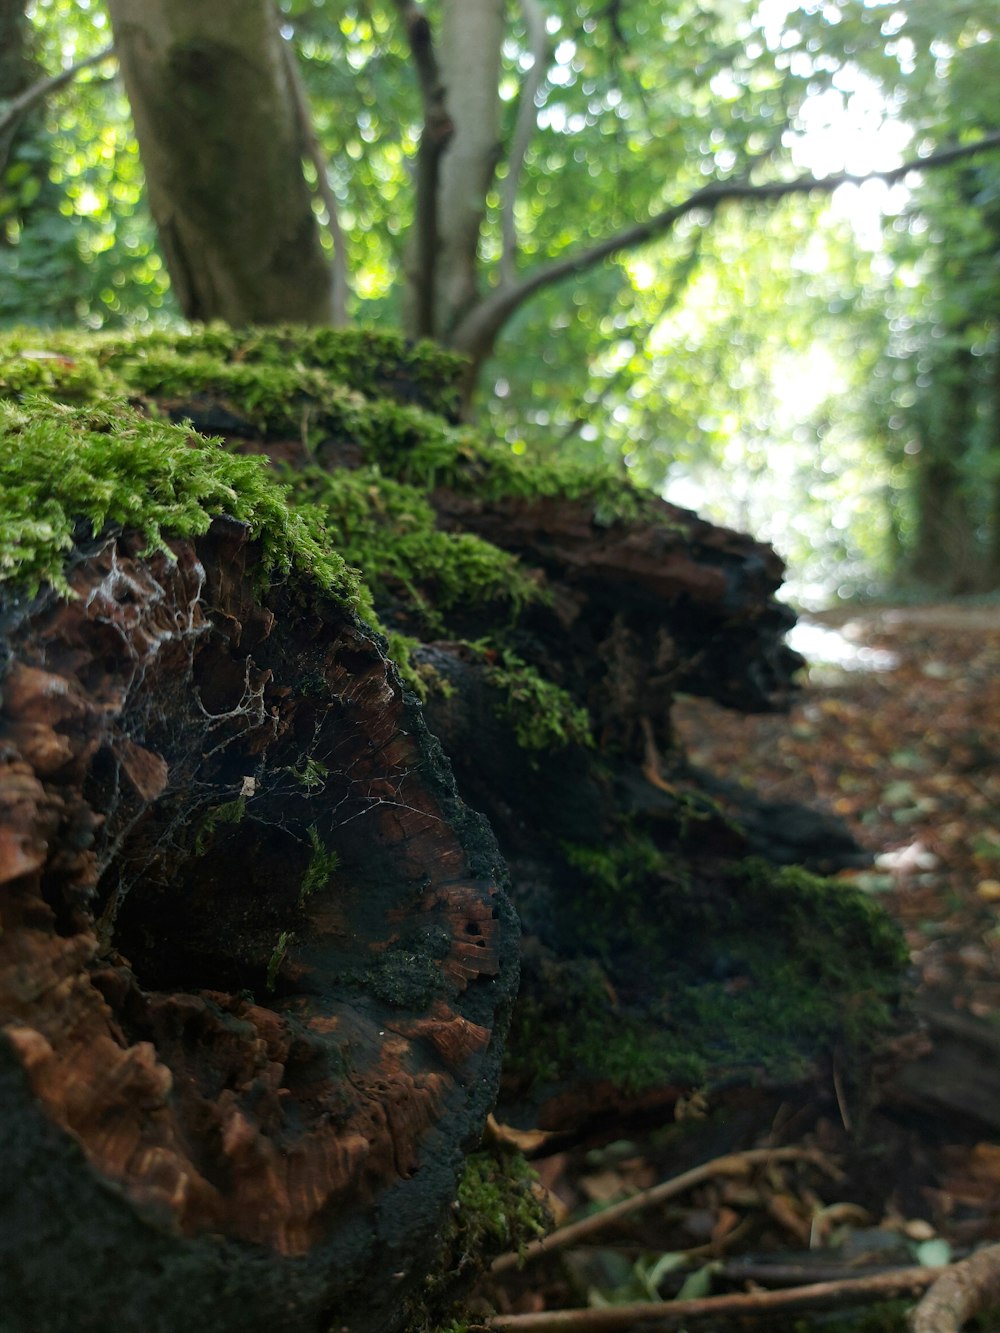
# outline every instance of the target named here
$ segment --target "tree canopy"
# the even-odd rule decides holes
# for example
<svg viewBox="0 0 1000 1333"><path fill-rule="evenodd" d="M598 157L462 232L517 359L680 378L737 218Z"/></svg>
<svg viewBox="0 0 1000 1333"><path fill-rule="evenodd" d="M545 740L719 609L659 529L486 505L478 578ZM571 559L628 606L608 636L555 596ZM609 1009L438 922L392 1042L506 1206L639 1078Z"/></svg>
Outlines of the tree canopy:
<svg viewBox="0 0 1000 1333"><path fill-rule="evenodd" d="M842 407L853 376L887 385L919 361L905 341L882 336L896 306L929 290L932 256L947 248L952 276L996 160L975 145L997 146L997 119L988 97L998 56L990 19L964 3L714 3L449 4L373 3L334 6L323 0L281 0L280 34L286 69L268 66L297 120L298 147L328 278L317 278L317 250L302 270L308 299L326 302L332 318L405 325L473 356L480 406L512 447L610 453L656 484L724 464L736 478L726 519L760 523L795 509L803 547L822 547L863 567L895 561L921 522L916 472L899 434L894 394L869 396L852 418ZM189 298L162 221L156 243L127 102L110 58L37 100L16 127L5 170L2 319L115 325L190 314L226 313ZM20 5L7 6L24 54L3 75L11 113L34 85L107 50L114 23L127 77L140 14L184 8L37 0L20 21ZM899 126L895 154L865 162L903 180L875 255L860 250L842 207L833 219L826 203L849 160L809 157L824 120L839 132L867 108L872 133L880 116ZM191 77L213 90L190 124L215 124L240 92L194 60ZM776 506L755 481L773 467L776 449L786 449L799 492ZM837 386L835 410L788 395L811 356L815 377ZM210 135L185 146L209 175L194 187L225 203L226 181L213 178ZM844 508L854 474L874 467L879 490ZM923 222L923 200L967 184L954 206ZM249 211L231 176L230 210L244 220ZM289 193L267 188L264 156L254 155L264 199ZM217 161L236 170L226 126ZM821 338L835 347L836 371L813 348ZM919 176L902 167L921 160L939 165ZM936 265L934 283L947 286L949 265ZM247 34L248 9L229 28ZM820 491L818 518L804 516Z"/></svg>

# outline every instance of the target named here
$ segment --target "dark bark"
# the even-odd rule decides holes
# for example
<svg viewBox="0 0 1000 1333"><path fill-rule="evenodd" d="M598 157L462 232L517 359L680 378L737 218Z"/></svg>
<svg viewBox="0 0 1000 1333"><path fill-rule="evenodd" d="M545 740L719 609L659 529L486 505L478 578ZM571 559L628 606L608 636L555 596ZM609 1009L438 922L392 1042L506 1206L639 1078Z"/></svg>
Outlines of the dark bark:
<svg viewBox="0 0 1000 1333"><path fill-rule="evenodd" d="M0 1254L7 1330L30 1333L123 1328L166 1333L188 1326L224 1330L392 1329L430 1264L463 1151L480 1131L496 1087L500 1047L493 1030L509 1001L517 972L512 920L499 886L501 863L487 825L458 802L447 766L368 631L334 603L255 588L258 555L242 524L218 519L203 540L173 544L174 558L137 556L142 541L113 535L73 554L69 575L77 601L51 595L3 605L3 710L0 716L0 1008L0 1101L4 1117Z"/></svg>

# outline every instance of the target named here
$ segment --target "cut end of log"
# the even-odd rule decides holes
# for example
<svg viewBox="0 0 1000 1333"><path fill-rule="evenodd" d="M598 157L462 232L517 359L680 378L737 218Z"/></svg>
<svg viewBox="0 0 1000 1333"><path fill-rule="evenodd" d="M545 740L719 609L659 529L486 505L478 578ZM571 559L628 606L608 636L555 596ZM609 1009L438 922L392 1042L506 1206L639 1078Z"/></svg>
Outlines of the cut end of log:
<svg viewBox="0 0 1000 1333"><path fill-rule="evenodd" d="M341 1277L331 1260L343 1244L351 1282L364 1281L365 1255L397 1231L402 1219L430 1236L448 1201L461 1146L482 1128L499 1076L494 1024L509 1002L516 970L514 929L498 881L501 865L487 827L460 804L439 751L408 704L379 643L343 607L284 587L259 590L257 552L245 525L219 518L204 538L143 559L128 534L97 542L69 571L74 600L44 594L28 606L8 608L0 719L0 997L4 1042L48 1122L78 1145L94 1178L128 1205L124 1214L176 1237L251 1245L277 1256L323 1255L327 1288L310 1299L335 1309Z"/></svg>

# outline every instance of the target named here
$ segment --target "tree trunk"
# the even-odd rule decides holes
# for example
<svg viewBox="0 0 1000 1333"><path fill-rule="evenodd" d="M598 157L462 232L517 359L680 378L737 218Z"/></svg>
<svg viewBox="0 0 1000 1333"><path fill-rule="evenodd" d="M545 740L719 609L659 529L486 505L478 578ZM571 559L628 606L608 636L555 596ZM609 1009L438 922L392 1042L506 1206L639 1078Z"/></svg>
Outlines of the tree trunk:
<svg viewBox="0 0 1000 1333"><path fill-rule="evenodd" d="M0 0L0 101L9 101L31 83L33 69L25 49L25 33L28 25L26 17L24 0ZM1 179L9 161L11 149L19 127L19 122L15 122L5 130L0 130L0 177Z"/></svg>
<svg viewBox="0 0 1000 1333"><path fill-rule="evenodd" d="M276 17L270 0L221 0L208 6L197 0L112 0L109 5L121 66L135 121L151 207L178 302L188 319L222 319L233 325L282 322L323 323L333 320L332 275L321 245L310 193L301 169L302 146Z"/></svg>
<svg viewBox="0 0 1000 1333"><path fill-rule="evenodd" d="M436 223L438 246L434 261L435 335L444 345L450 345L450 333L477 298L478 246L488 193L500 154L498 81L505 20L504 0L445 0L441 24L440 64L448 112L454 129L440 164Z"/></svg>

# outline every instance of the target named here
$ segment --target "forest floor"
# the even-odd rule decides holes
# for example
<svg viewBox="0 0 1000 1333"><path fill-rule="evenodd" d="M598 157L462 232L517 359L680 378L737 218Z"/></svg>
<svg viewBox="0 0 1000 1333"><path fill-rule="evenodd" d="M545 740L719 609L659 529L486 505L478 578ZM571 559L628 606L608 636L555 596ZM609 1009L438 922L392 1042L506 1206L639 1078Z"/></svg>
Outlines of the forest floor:
<svg viewBox="0 0 1000 1333"><path fill-rule="evenodd" d="M791 1145L829 1156L825 1168L807 1160L715 1175L669 1204L650 1209L508 1279L489 1295L505 1313L692 1298L875 1273L898 1265L945 1263L1000 1237L1000 604L951 603L931 606L845 609L804 617L794 643L812 664L791 714L739 717L703 699L681 698L674 713L678 731L693 764L748 785L764 800L799 802L838 814L873 857L872 867L841 876L880 901L901 925L911 952L917 1011L925 1025L901 1076L893 1076L879 1108L852 1108L840 1089L823 1105L785 1107L750 1142ZM732 1135L708 1128L694 1153L686 1124L634 1135L605 1147L541 1157L536 1163L559 1225L647 1189L693 1161L732 1151L735 1137L748 1131L726 1116ZM775 1312L756 1328L828 1329L827 1316L807 1313L781 1326ZM904 1301L851 1328L902 1328Z"/></svg>

